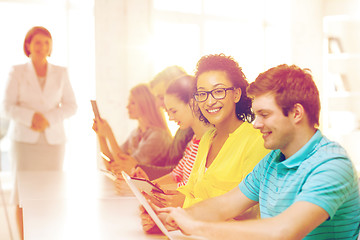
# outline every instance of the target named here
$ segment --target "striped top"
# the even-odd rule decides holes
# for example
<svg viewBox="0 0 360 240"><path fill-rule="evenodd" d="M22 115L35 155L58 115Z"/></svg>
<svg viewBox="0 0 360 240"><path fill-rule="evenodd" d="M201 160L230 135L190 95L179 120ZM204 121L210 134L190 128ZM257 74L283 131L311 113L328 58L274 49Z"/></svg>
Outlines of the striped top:
<svg viewBox="0 0 360 240"><path fill-rule="evenodd" d="M198 150L200 139L195 139L195 135L190 142L188 144L185 150L183 158L179 161L178 165L175 167L171 173L171 175L176 182L178 187L182 186L186 184L189 178L193 165L195 161Z"/></svg>
<svg viewBox="0 0 360 240"><path fill-rule="evenodd" d="M353 166L344 149L338 144L327 139L318 130L306 145L288 159L284 159L284 155L278 150L271 151L254 169L239 186L240 190L249 198L260 203L260 210L262 218L274 217L284 211L292 204L299 201L306 201L317 205L323 208L329 214L330 218L324 222L307 235L304 239L356 239L360 229L360 200L358 184L356 173Z"/></svg>

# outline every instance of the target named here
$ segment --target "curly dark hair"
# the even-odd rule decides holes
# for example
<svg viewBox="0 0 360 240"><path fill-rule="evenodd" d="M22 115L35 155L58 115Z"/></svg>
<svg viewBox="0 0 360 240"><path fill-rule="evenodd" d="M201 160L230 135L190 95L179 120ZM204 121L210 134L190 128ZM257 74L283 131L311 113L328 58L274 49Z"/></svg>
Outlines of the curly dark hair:
<svg viewBox="0 0 360 240"><path fill-rule="evenodd" d="M242 93L239 102L236 103L236 114L238 119L244 121L251 123L256 118L252 110L252 100L247 94L246 89L249 84L246 79L246 77L238 63L230 56L227 56L222 53L220 54L216 54L203 56L198 62L195 72L196 84L198 79L198 78L202 73L210 71L221 71L225 72L235 88L240 88ZM209 123L209 122L203 115L199 109L198 109L200 117L198 118L202 121Z"/></svg>

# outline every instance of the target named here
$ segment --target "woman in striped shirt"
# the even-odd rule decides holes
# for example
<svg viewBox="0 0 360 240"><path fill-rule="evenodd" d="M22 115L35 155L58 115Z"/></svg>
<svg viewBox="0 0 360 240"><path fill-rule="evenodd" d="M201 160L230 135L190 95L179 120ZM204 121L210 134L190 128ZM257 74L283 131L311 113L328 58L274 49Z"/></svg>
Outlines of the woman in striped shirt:
<svg viewBox="0 0 360 240"><path fill-rule="evenodd" d="M183 157L173 171L153 181L157 184L162 186L163 189L166 189L166 195L157 195L157 199L161 201L164 206L172 206L176 204L176 202L184 200L184 195L175 190L177 187L186 185L192 169L192 167L196 158L198 147L202 135L213 127L211 124L207 124L199 120L199 116L195 114L193 94L195 89L195 80L193 76L185 75L176 79L170 83L166 91L165 98L165 104L170 120L175 121L181 129L192 128L194 132L194 136L187 146ZM142 169L137 167L133 176L147 178L146 173Z"/></svg>

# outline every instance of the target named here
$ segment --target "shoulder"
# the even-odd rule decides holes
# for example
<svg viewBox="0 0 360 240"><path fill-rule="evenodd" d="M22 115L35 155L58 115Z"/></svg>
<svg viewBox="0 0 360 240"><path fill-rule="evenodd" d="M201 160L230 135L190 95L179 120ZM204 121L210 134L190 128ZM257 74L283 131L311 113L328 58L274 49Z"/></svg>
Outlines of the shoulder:
<svg viewBox="0 0 360 240"><path fill-rule="evenodd" d="M252 124L247 122L245 122L232 134L239 138L241 137L242 139L246 138L247 139L262 139L262 136L259 130L254 128Z"/></svg>
<svg viewBox="0 0 360 240"><path fill-rule="evenodd" d="M190 141L194 134L193 130L190 127L186 129L181 129L179 128L176 132L174 138L175 139L185 139L189 140L186 142Z"/></svg>
<svg viewBox="0 0 360 240"><path fill-rule="evenodd" d="M50 63L48 63L49 69L51 69L51 71L58 72L67 72L67 68L63 66L57 65Z"/></svg>
<svg viewBox="0 0 360 240"><path fill-rule="evenodd" d="M169 132L165 129L164 129L157 127L152 127L148 128L144 133L144 136L147 137L153 136L166 138L171 136L170 135Z"/></svg>
<svg viewBox="0 0 360 240"><path fill-rule="evenodd" d="M332 141L327 138L323 136L319 143L314 147L313 151L309 153L306 161L304 162L312 168L317 168L320 166L327 166L327 168L336 168L338 172L345 169L352 168L352 164L350 159L345 150L339 143Z"/></svg>
<svg viewBox="0 0 360 240"><path fill-rule="evenodd" d="M13 65L12 68L13 71L22 71L28 68L30 63L25 63L21 64Z"/></svg>

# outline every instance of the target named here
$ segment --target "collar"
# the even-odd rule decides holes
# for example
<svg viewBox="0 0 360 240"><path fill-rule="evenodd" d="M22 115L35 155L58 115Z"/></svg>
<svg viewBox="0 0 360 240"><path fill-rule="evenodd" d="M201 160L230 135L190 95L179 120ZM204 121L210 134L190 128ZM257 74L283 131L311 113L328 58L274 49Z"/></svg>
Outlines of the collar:
<svg viewBox="0 0 360 240"><path fill-rule="evenodd" d="M293 155L289 158L279 163L281 164L288 168L294 168L299 166L304 160L308 158L308 157L314 150L323 137L323 136L320 130L317 130L310 140L299 150ZM282 159L284 158L284 155L281 153L279 157Z"/></svg>

